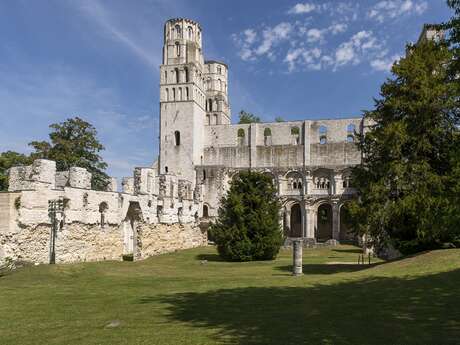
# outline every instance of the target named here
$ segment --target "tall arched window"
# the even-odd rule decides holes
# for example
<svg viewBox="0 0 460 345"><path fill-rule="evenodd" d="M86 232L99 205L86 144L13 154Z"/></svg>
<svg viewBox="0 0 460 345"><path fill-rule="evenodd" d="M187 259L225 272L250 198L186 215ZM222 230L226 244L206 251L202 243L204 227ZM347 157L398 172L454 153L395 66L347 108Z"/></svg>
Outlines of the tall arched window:
<svg viewBox="0 0 460 345"><path fill-rule="evenodd" d="M217 74L222 74L222 71L221 66L217 66Z"/></svg>
<svg viewBox="0 0 460 345"><path fill-rule="evenodd" d="M176 130L174 133L175 139L175 145L178 146L180 145L180 132Z"/></svg>
<svg viewBox="0 0 460 345"><path fill-rule="evenodd" d="M291 127L291 135L292 139L297 146L300 142L300 131L299 127L295 126L296 127Z"/></svg>
<svg viewBox="0 0 460 345"><path fill-rule="evenodd" d="M319 128L318 132L319 136L319 140L320 144L326 144L327 142L327 127L323 125L322 124Z"/></svg>
<svg viewBox="0 0 460 345"><path fill-rule="evenodd" d="M212 99L208 99L208 111L213 111L212 103Z"/></svg>
<svg viewBox="0 0 460 345"><path fill-rule="evenodd" d="M271 129L269 128L265 128L264 131L264 144L267 146L271 145Z"/></svg>
<svg viewBox="0 0 460 345"><path fill-rule="evenodd" d="M217 126L218 122L218 115L216 114L214 114L214 124L216 124Z"/></svg>
<svg viewBox="0 0 460 345"><path fill-rule="evenodd" d="M187 82L188 84L189 80L189 72L187 67L186 66L184 70L185 72L185 82Z"/></svg>
<svg viewBox="0 0 460 345"><path fill-rule="evenodd" d="M175 88L172 88L173 93L172 94L173 100L176 100L176 92Z"/></svg>
<svg viewBox="0 0 460 345"><path fill-rule="evenodd" d="M100 225L102 229L105 225L105 214L108 208L108 204L106 202L102 202L99 206L100 218Z"/></svg>
<svg viewBox="0 0 460 345"><path fill-rule="evenodd" d="M219 78L218 80L218 90L221 91L222 91L222 82Z"/></svg>
<svg viewBox="0 0 460 345"><path fill-rule="evenodd" d="M189 100L189 88L187 87L185 88L186 92L186 100Z"/></svg>
<svg viewBox="0 0 460 345"><path fill-rule="evenodd" d="M189 40L193 40L193 30L191 26L189 26L188 29L188 38Z"/></svg>
<svg viewBox="0 0 460 345"><path fill-rule="evenodd" d="M169 101L169 90L167 87L165 90L165 100L168 101Z"/></svg>
<svg viewBox="0 0 460 345"><path fill-rule="evenodd" d="M209 212L208 207L207 205L203 205L203 218L209 218Z"/></svg>
<svg viewBox="0 0 460 345"><path fill-rule="evenodd" d="M180 81L180 75L179 70L180 69L176 68L173 70L175 71L175 75L176 83L179 83Z"/></svg>
<svg viewBox="0 0 460 345"><path fill-rule="evenodd" d="M243 128L239 128L237 132L238 144L239 146L243 146L245 142L245 132Z"/></svg>
<svg viewBox="0 0 460 345"><path fill-rule="evenodd" d="M208 125L212 124L210 122L210 115L208 115L210 114L206 115L206 120Z"/></svg>
<svg viewBox="0 0 460 345"><path fill-rule="evenodd" d="M181 29L179 25L177 25L175 26L176 38L181 38Z"/></svg>
<svg viewBox="0 0 460 345"><path fill-rule="evenodd" d="M354 138L356 127L354 124L349 124L347 127L347 142L354 142Z"/></svg>
<svg viewBox="0 0 460 345"><path fill-rule="evenodd" d="M180 87L179 86L178 91L179 91L178 100L182 100L183 99L182 96L182 88Z"/></svg>
<svg viewBox="0 0 460 345"><path fill-rule="evenodd" d="M179 42L177 42L175 43L176 51L176 55L179 56L180 56L180 46Z"/></svg>
<svg viewBox="0 0 460 345"><path fill-rule="evenodd" d="M168 75L167 70L164 71L164 75L165 83L169 82L168 81L167 77Z"/></svg>

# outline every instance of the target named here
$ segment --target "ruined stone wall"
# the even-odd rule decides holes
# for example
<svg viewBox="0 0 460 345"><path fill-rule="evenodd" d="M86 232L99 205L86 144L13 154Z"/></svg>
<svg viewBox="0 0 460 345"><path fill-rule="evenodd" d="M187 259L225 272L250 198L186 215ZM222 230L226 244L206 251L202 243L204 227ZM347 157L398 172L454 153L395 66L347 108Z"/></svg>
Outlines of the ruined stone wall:
<svg viewBox="0 0 460 345"><path fill-rule="evenodd" d="M305 167L352 165L360 163L360 152L355 144L356 136L361 130L361 118L351 118L349 119L320 120L314 121L308 120L277 123L258 123L239 125L228 125L206 126L205 131L205 145L202 166L220 166L228 168L281 168L290 167L294 168Z"/></svg>
<svg viewBox="0 0 460 345"><path fill-rule="evenodd" d="M182 224L177 223L171 224L162 224L152 225L144 223L139 225L139 252L141 258L146 258L155 255L191 248L207 245L207 236L206 232L201 230L197 225L192 223Z"/></svg>
<svg viewBox="0 0 460 345"><path fill-rule="evenodd" d="M121 260L124 253L124 241L123 224L117 225L109 225L102 227L98 225L84 224L78 222L64 225L57 233L55 250L56 256L56 263L64 263L109 260ZM137 259L146 258L150 256L200 246L207 245L206 233L202 232L199 227L192 224L181 225L177 224L152 224L141 222L136 226L134 255ZM51 224L40 224L32 226L21 226L17 232L0 233L0 248L3 253L3 258L8 257L14 260L22 260L37 263L49 263L50 251Z"/></svg>

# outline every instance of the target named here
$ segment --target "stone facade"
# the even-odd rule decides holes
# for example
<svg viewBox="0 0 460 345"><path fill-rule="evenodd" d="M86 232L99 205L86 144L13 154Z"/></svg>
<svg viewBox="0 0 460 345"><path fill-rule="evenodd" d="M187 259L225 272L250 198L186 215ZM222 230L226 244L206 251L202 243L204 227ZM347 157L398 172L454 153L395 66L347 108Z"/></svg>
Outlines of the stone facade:
<svg viewBox="0 0 460 345"><path fill-rule="evenodd" d="M231 116L228 95L228 67L225 63L213 60L205 61L202 50L202 31L199 24L187 19L179 18L166 21L164 34L163 63L160 67L160 142L159 173L170 173L191 182L191 186L200 200L199 218L216 217L220 199L225 195L232 177L241 170L250 169L265 172L272 177L283 203L283 226L286 237L301 237L311 240L352 240L340 215L342 208L355 193L350 181L350 169L361 162L361 154L355 143L357 134L365 131L367 125L361 117L342 119L307 120L276 123L230 124Z"/></svg>

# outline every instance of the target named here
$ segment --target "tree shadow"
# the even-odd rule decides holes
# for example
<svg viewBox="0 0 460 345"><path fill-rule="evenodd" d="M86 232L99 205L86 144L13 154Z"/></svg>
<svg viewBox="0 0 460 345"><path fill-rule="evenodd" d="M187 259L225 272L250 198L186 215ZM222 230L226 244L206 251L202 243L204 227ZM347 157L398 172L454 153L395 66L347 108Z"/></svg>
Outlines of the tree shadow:
<svg viewBox="0 0 460 345"><path fill-rule="evenodd" d="M363 252L363 250L358 248L354 249L332 249L333 252L347 253L351 253L362 254Z"/></svg>
<svg viewBox="0 0 460 345"><path fill-rule="evenodd" d="M195 327L203 327L218 343L247 345L252 344L268 345L309 344L444 344L457 344L460 334L460 270L414 278L397 278L377 277L331 285L319 285L311 287L251 287L215 290L206 292L181 293L156 297L144 297L138 301L145 304L159 302L167 306L169 320L182 322Z"/></svg>
<svg viewBox="0 0 460 345"><path fill-rule="evenodd" d="M196 256L197 261L198 260L204 260L212 262L221 262L225 260L222 258L217 254L200 254Z"/></svg>
<svg viewBox="0 0 460 345"><path fill-rule="evenodd" d="M378 263L370 264L371 265L365 264L320 264L305 264L301 267L303 267L303 273L308 275L309 274L333 274L345 272L355 272L368 269L378 265ZM274 269L287 272L292 272L294 266L290 265L283 266L278 266Z"/></svg>

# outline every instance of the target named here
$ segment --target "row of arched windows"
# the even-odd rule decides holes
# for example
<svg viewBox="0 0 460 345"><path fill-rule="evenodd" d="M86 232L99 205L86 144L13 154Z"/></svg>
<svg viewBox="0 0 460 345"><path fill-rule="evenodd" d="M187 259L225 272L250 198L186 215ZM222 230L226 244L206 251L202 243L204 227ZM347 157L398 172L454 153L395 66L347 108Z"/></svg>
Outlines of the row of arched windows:
<svg viewBox="0 0 460 345"><path fill-rule="evenodd" d="M183 87L178 87L180 88L170 88L172 89L166 88L165 91L165 101L176 101L188 100L190 99L189 88L187 87L181 88Z"/></svg>
<svg viewBox="0 0 460 345"><path fill-rule="evenodd" d="M349 142L354 142L355 137L356 127L354 124L348 124L347 127L347 134L346 141ZM321 125L318 130L319 139L319 143L322 144L326 144L327 142L327 127L323 125Z"/></svg>
<svg viewBox="0 0 460 345"><path fill-rule="evenodd" d="M172 29L171 27L171 34L170 38L175 39L179 39L183 38L183 32L180 25L176 24ZM192 27L193 26L188 26L185 30L185 38L191 40L195 39L194 38L194 31ZM200 37L200 33L198 30L198 38Z"/></svg>
<svg viewBox="0 0 460 345"><path fill-rule="evenodd" d="M219 91L226 92L227 88L226 83L221 80L222 79L217 79L217 80L214 86L212 84L212 79L210 78L209 77L206 81L206 86L207 90L213 90L213 87L215 87L215 90Z"/></svg>
<svg viewBox="0 0 460 345"><path fill-rule="evenodd" d="M164 72L164 77L165 83L187 83L190 82L189 73L189 71L187 67L186 68L185 66L183 70L179 70L179 68L174 68L174 69L170 71L171 78L171 82L168 79L168 72L166 69ZM182 74L182 79L181 77Z"/></svg>
<svg viewBox="0 0 460 345"><path fill-rule="evenodd" d="M223 75L222 71L222 67L218 65L216 68L216 73L220 75ZM207 72L210 73L211 73L211 64L207 64Z"/></svg>
<svg viewBox="0 0 460 345"><path fill-rule="evenodd" d="M218 119L219 119L218 115L216 114L212 114L214 115L207 114L206 117L206 124L209 125L218 125L219 123Z"/></svg>

